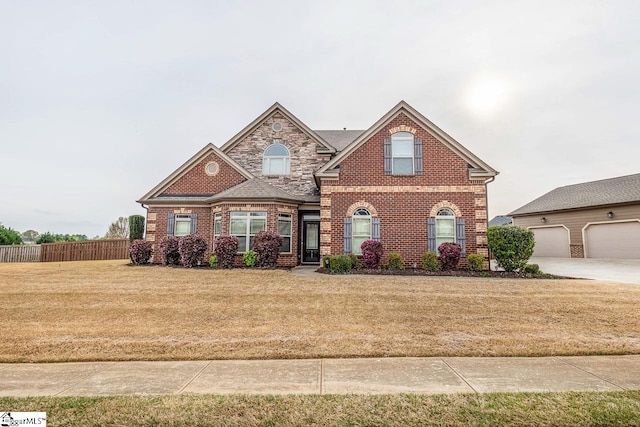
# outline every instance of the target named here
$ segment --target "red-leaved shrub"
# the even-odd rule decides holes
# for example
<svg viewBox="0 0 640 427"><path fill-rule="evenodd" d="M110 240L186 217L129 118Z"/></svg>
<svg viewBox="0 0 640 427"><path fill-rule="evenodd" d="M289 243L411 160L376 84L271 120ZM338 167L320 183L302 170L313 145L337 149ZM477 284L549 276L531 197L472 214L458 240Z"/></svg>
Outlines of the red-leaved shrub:
<svg viewBox="0 0 640 427"><path fill-rule="evenodd" d="M257 256L257 266L264 268L272 268L276 266L283 240L283 237L274 231L262 231L254 236L253 243L253 250Z"/></svg>
<svg viewBox="0 0 640 427"><path fill-rule="evenodd" d="M460 260L461 254L461 245L454 243L447 242L441 244L438 248L440 265L442 270L451 270L456 269Z"/></svg>
<svg viewBox="0 0 640 427"><path fill-rule="evenodd" d="M130 258L133 264L138 265L145 264L149 263L152 253L152 242L141 239L138 239L131 242L129 250L130 254Z"/></svg>
<svg viewBox="0 0 640 427"><path fill-rule="evenodd" d="M164 265L179 265L180 263L179 241L179 237L173 236L167 236L161 240L160 245L160 253L163 266Z"/></svg>
<svg viewBox="0 0 640 427"><path fill-rule="evenodd" d="M181 261L184 267L193 267L199 265L203 260L204 255L207 250L207 244L205 239L198 235L193 234L180 237L178 243L178 245Z"/></svg>
<svg viewBox="0 0 640 427"><path fill-rule="evenodd" d="M238 250L239 243L238 238L234 236L224 235L220 235L215 242L215 246L214 253L217 257L218 261L218 265L222 268L232 268L233 264L234 258Z"/></svg>
<svg viewBox="0 0 640 427"><path fill-rule="evenodd" d="M366 240L361 244L361 248L363 257L362 262L364 268L373 269L377 269L379 266L382 258L383 252L383 248L381 242L373 240Z"/></svg>

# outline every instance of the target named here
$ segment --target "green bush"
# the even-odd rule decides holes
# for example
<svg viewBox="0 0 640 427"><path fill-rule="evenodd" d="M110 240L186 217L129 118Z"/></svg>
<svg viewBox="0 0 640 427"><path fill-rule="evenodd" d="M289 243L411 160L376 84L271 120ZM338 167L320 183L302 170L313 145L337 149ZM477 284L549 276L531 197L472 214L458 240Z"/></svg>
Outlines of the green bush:
<svg viewBox="0 0 640 427"><path fill-rule="evenodd" d="M331 273L337 274L341 274L350 272L353 268L353 262L350 256L345 254L341 254L343 255L338 255L329 257L329 261L330 265Z"/></svg>
<svg viewBox="0 0 640 427"><path fill-rule="evenodd" d="M211 268L217 268L218 266L218 257L215 255L211 255L209 259L209 264Z"/></svg>
<svg viewBox="0 0 640 427"><path fill-rule="evenodd" d="M476 254L470 254L467 256L467 260L469 267L469 269L473 271L481 271L483 270L484 258L482 255Z"/></svg>
<svg viewBox="0 0 640 427"><path fill-rule="evenodd" d="M243 254L243 262L245 266L250 267L255 267L255 266L257 262L257 255L255 251L251 250L249 250Z"/></svg>
<svg viewBox="0 0 640 427"><path fill-rule="evenodd" d="M540 268L538 264L526 264L521 270L523 273L532 275L536 275L541 274Z"/></svg>
<svg viewBox="0 0 640 427"><path fill-rule="evenodd" d="M387 265L389 270L403 270L404 268L404 262L401 254L399 253L393 252L389 254L388 263Z"/></svg>
<svg viewBox="0 0 640 427"><path fill-rule="evenodd" d="M129 237L130 241L141 239L143 239L144 235L145 217L141 215L131 215L129 218Z"/></svg>
<svg viewBox="0 0 640 427"><path fill-rule="evenodd" d="M533 254L535 241L533 232L518 226L508 225L491 227L487 230L488 244L497 262L498 266L503 268L506 271L513 271L518 270L524 267L529 259Z"/></svg>
<svg viewBox="0 0 640 427"><path fill-rule="evenodd" d="M436 253L432 252L426 252L422 257L422 268L427 271L433 271L431 272L439 271L440 267L438 257Z"/></svg>
<svg viewBox="0 0 640 427"><path fill-rule="evenodd" d="M349 253L348 255L351 261L352 265L352 269L358 269L360 264L359 261L358 257L354 254L353 253Z"/></svg>
<svg viewBox="0 0 640 427"><path fill-rule="evenodd" d="M18 245L23 244L22 236L17 232L9 227L7 228L1 225L0 226L0 245Z"/></svg>

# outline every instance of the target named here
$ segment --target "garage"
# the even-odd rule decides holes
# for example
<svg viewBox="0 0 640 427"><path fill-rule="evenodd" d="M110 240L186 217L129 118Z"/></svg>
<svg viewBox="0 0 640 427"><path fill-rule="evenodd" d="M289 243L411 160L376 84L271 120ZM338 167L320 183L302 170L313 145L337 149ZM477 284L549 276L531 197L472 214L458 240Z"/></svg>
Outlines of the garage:
<svg viewBox="0 0 640 427"><path fill-rule="evenodd" d="M595 224L587 224L584 229L585 257L591 258L632 259L636 259L640 258L640 221L636 220L631 221L615 222Z"/></svg>
<svg viewBox="0 0 640 427"><path fill-rule="evenodd" d="M541 227L533 227L529 229L534 233L535 238L534 257L554 257L569 258L571 255L570 251L569 234L568 229L560 225L561 226Z"/></svg>

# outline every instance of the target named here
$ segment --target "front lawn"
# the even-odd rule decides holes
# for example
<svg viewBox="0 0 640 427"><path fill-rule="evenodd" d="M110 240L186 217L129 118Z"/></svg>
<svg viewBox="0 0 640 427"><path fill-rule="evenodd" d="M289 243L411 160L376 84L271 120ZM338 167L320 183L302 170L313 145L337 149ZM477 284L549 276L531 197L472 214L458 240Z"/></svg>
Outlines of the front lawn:
<svg viewBox="0 0 640 427"><path fill-rule="evenodd" d="M0 264L0 323L3 327L3 345L0 362L37 362L105 360L167 360L373 357L396 356L531 356L609 354L640 354L640 287L579 280L545 280L441 277L343 276L297 277L285 271L219 270L128 266L126 261Z"/></svg>

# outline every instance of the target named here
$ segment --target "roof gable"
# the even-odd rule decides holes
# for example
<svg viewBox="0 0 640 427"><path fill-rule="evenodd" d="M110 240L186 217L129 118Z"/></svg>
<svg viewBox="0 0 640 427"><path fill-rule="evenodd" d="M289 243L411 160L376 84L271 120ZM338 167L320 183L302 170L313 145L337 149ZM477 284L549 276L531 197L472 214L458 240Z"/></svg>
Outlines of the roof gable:
<svg viewBox="0 0 640 427"><path fill-rule="evenodd" d="M545 194L510 213L509 216L514 216L563 210L568 210L617 204L634 203L640 203L640 174L630 175L583 183L559 187Z"/></svg>
<svg viewBox="0 0 640 427"><path fill-rule="evenodd" d="M209 143L161 182L137 201L143 203L147 202L154 198L159 196L169 188L181 178L185 176L191 169L212 153L246 179L252 179L253 175L224 153L217 147L213 144Z"/></svg>
<svg viewBox="0 0 640 427"><path fill-rule="evenodd" d="M335 148L322 139L316 132L311 129L296 117L277 102L268 109L223 145L222 145L221 149L225 154L263 123L264 121L277 112L279 112L290 121L304 133L313 141L322 147L322 151L331 154L336 152Z"/></svg>
<svg viewBox="0 0 640 427"><path fill-rule="evenodd" d="M399 103L369 128L363 132L337 155L323 166L315 175L319 176L337 167L343 159L350 155L399 115L404 114L413 121L435 137L439 141L467 162L472 167L471 170L472 177L483 177L487 178L495 176L499 173L468 150L458 142L404 101L400 101Z"/></svg>

